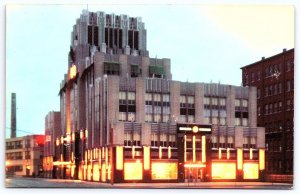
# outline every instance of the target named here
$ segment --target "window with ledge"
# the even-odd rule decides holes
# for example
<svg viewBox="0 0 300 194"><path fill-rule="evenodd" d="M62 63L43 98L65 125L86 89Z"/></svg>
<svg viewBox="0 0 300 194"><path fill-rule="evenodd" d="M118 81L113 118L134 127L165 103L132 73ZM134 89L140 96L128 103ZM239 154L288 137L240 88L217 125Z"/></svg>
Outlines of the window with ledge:
<svg viewBox="0 0 300 194"><path fill-rule="evenodd" d="M278 91L278 84L274 84L274 95L277 95Z"/></svg>
<svg viewBox="0 0 300 194"><path fill-rule="evenodd" d="M248 100L243 99L242 102L242 107L248 107Z"/></svg>
<svg viewBox="0 0 300 194"><path fill-rule="evenodd" d="M291 64L289 60L286 65L286 70L287 72L291 70Z"/></svg>
<svg viewBox="0 0 300 194"><path fill-rule="evenodd" d="M260 93L260 89L257 89L257 98L259 99L261 94Z"/></svg>
<svg viewBox="0 0 300 194"><path fill-rule="evenodd" d="M267 103L265 106L265 115L269 114L269 105Z"/></svg>
<svg viewBox="0 0 300 194"><path fill-rule="evenodd" d="M227 147L229 148L233 148L234 146L234 136L228 136L227 139Z"/></svg>
<svg viewBox="0 0 300 194"><path fill-rule="evenodd" d="M167 141L167 134L163 133L161 133L160 136L160 146L165 147L167 147L168 146Z"/></svg>
<svg viewBox="0 0 300 194"><path fill-rule="evenodd" d="M250 141L249 137L243 137L243 148L246 149L250 147L250 146L249 143L250 145Z"/></svg>
<svg viewBox="0 0 300 194"><path fill-rule="evenodd" d="M278 94L282 93L282 83L279 83L278 86Z"/></svg>
<svg viewBox="0 0 300 194"><path fill-rule="evenodd" d="M282 110L282 102L280 100L278 103L278 112L281 112Z"/></svg>
<svg viewBox="0 0 300 194"><path fill-rule="evenodd" d="M174 134L169 134L169 145L168 146L172 147L176 147L176 135Z"/></svg>
<svg viewBox="0 0 300 194"><path fill-rule="evenodd" d="M261 72L259 70L257 73L257 80L260 80L261 78Z"/></svg>
<svg viewBox="0 0 300 194"><path fill-rule="evenodd" d="M132 146L133 145L132 142L132 136L131 132L125 132L124 135L124 146Z"/></svg>
<svg viewBox="0 0 300 194"><path fill-rule="evenodd" d="M105 62L104 63L104 74L111 75L118 75L120 74L120 70L119 63Z"/></svg>
<svg viewBox="0 0 300 194"><path fill-rule="evenodd" d="M136 120L135 116L136 114L135 97L136 99L135 92L128 92L120 91L119 94L119 121L128 121L132 122Z"/></svg>
<svg viewBox="0 0 300 194"><path fill-rule="evenodd" d="M276 113L278 109L277 108L277 103L276 101L273 105L273 113Z"/></svg>
<svg viewBox="0 0 300 194"><path fill-rule="evenodd" d="M290 111L291 110L290 105L291 107L291 100L289 98L286 102L286 111Z"/></svg>
<svg viewBox="0 0 300 194"><path fill-rule="evenodd" d="M146 93L145 96L145 121L148 122L169 122L170 120L170 96L169 94L153 93Z"/></svg>
<svg viewBox="0 0 300 194"><path fill-rule="evenodd" d="M286 90L287 92L291 91L291 81L289 80L285 83L287 84L286 87L287 85Z"/></svg>
<svg viewBox="0 0 300 194"><path fill-rule="evenodd" d="M266 86L265 89L265 95L263 96L268 96L268 91L269 93L268 86Z"/></svg>
<svg viewBox="0 0 300 194"><path fill-rule="evenodd" d="M266 79L269 75L269 67L267 65L265 68L265 77Z"/></svg>
<svg viewBox="0 0 300 194"><path fill-rule="evenodd" d="M248 124L248 118L242 118L242 124L243 126L247 126Z"/></svg>
<svg viewBox="0 0 300 194"><path fill-rule="evenodd" d="M196 97L192 96L181 95L180 98L180 118L182 121L183 122L187 122L191 123L195 122L195 98Z"/></svg>
<svg viewBox="0 0 300 194"><path fill-rule="evenodd" d="M273 103L269 104L269 114L272 114L273 112L273 104L271 104Z"/></svg>
<svg viewBox="0 0 300 194"><path fill-rule="evenodd" d="M251 82L254 82L255 80L255 76L254 72L251 72Z"/></svg>
<svg viewBox="0 0 300 194"><path fill-rule="evenodd" d="M131 77L137 77L141 74L141 70L140 70L138 65L133 65L129 66L131 67Z"/></svg>
<svg viewBox="0 0 300 194"><path fill-rule="evenodd" d="M257 115L260 116L261 114L261 109L259 105L257 108Z"/></svg>
<svg viewBox="0 0 300 194"><path fill-rule="evenodd" d="M133 133L133 145L136 146L141 146L141 137L140 132L136 131L134 132Z"/></svg>
<svg viewBox="0 0 300 194"><path fill-rule="evenodd" d="M239 118L235 118L235 125L237 126L241 126L241 119Z"/></svg>
<svg viewBox="0 0 300 194"><path fill-rule="evenodd" d="M250 148L256 148L256 137L250 137Z"/></svg>
<svg viewBox="0 0 300 194"><path fill-rule="evenodd" d="M212 148L217 148L217 136L212 135L211 138L212 144Z"/></svg>
<svg viewBox="0 0 300 194"><path fill-rule="evenodd" d="M154 147L158 147L158 134L156 133L151 133L151 146Z"/></svg>
<svg viewBox="0 0 300 194"><path fill-rule="evenodd" d="M219 147L223 148L227 147L225 145L225 136L219 136Z"/></svg>
<svg viewBox="0 0 300 194"><path fill-rule="evenodd" d="M240 107L241 104L239 99L236 99L235 102L235 107Z"/></svg>

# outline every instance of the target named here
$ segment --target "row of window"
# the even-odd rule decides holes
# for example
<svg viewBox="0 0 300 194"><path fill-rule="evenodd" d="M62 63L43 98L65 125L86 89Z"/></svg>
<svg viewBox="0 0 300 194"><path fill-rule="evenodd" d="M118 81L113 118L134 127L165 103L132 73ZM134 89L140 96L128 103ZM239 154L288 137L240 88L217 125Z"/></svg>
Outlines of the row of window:
<svg viewBox="0 0 300 194"><path fill-rule="evenodd" d="M11 153L7 153L6 156L6 160L22 160L23 158L23 153L21 152L15 152ZM25 151L25 159L29 159L31 158L30 151Z"/></svg>
<svg viewBox="0 0 300 194"><path fill-rule="evenodd" d="M145 122L169 122L170 120L170 95L168 94L147 93L146 93L145 96Z"/></svg>
<svg viewBox="0 0 300 194"><path fill-rule="evenodd" d="M264 96L268 96L275 95L282 93L282 84L280 83L275 83L274 85L270 85L265 87L264 90ZM294 81L292 80L288 80L286 83L286 92L292 91L294 87ZM257 98L260 98L261 96L261 91L258 87L257 92Z"/></svg>
<svg viewBox="0 0 300 194"><path fill-rule="evenodd" d="M264 74L265 78L267 78L271 76L277 78L279 77L282 70L281 64L275 64L273 65L268 65L265 67ZM257 73L253 72L250 73L250 80L248 80L248 77L246 74L245 79L246 84L248 84L248 81L251 82L255 82L257 79L257 81L261 80L261 71L257 71ZM286 64L286 72L293 70L294 62L292 61L288 61Z"/></svg>
<svg viewBox="0 0 300 194"><path fill-rule="evenodd" d="M160 134L156 133L151 133L151 146L156 147L160 146L165 147L171 146L172 147L176 147L176 136L175 134L171 134L161 133ZM140 132L136 131L133 132L129 131L124 133L124 146L141 146L141 137Z"/></svg>
<svg viewBox="0 0 300 194"><path fill-rule="evenodd" d="M282 102L280 101L278 102L267 104L264 106L264 115L272 114L277 113L282 111ZM293 102L293 100L289 99L287 100L286 101L286 111L290 111L294 109ZM257 115L260 116L261 116L262 112L261 113L261 108L262 107L258 106L257 111Z"/></svg>
<svg viewBox="0 0 300 194"><path fill-rule="evenodd" d="M212 98L208 97L204 97L204 105L216 105L225 106L226 104L226 98L220 98L210 97Z"/></svg>
<svg viewBox="0 0 300 194"><path fill-rule="evenodd" d="M269 122L270 123L266 122L264 126L266 130L266 133L279 132L281 132L283 129L282 123L279 119L279 121Z"/></svg>
<svg viewBox="0 0 300 194"><path fill-rule="evenodd" d="M228 148L226 147L233 148L234 146L234 136L220 136L218 137L213 135L211 138L212 143L212 147L215 148ZM256 141L257 143L256 137L244 137L243 140L243 148L247 149L248 148L255 148L256 146Z"/></svg>
<svg viewBox="0 0 300 194"><path fill-rule="evenodd" d="M236 99L235 102L235 107L241 107L241 106L246 108L247 106L248 108L248 100L244 99Z"/></svg>

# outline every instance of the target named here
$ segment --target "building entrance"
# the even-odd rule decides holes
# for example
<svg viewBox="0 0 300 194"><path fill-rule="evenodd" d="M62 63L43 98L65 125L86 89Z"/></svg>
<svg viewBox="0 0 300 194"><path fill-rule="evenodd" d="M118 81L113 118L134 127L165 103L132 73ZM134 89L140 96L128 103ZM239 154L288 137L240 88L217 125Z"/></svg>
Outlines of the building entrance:
<svg viewBox="0 0 300 194"><path fill-rule="evenodd" d="M200 182L204 181L204 172L205 168L203 167L185 167L185 182Z"/></svg>
<svg viewBox="0 0 300 194"><path fill-rule="evenodd" d="M207 173L206 169L207 161L207 149L206 142L208 142L206 139L206 134L211 134L211 125L184 124L177 124L178 159L179 166L178 169L179 181L184 182L195 182L204 181L206 177L204 177Z"/></svg>

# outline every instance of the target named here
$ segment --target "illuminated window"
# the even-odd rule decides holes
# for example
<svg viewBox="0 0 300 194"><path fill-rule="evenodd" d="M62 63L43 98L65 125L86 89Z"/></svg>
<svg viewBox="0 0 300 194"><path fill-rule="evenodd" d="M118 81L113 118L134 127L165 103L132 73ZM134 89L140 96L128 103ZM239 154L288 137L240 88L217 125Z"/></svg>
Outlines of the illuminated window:
<svg viewBox="0 0 300 194"><path fill-rule="evenodd" d="M164 163L160 162L160 163L153 162L152 165L151 171L151 175L153 180L176 180L177 178L178 169L177 167L177 163Z"/></svg>
<svg viewBox="0 0 300 194"><path fill-rule="evenodd" d="M124 165L124 180L142 180L143 176L143 172L142 163L138 160L135 162L125 162Z"/></svg>
<svg viewBox="0 0 300 194"><path fill-rule="evenodd" d="M243 168L244 175L243 176L244 179L257 179L259 178L258 171L258 164L256 163L244 163Z"/></svg>
<svg viewBox="0 0 300 194"><path fill-rule="evenodd" d="M212 179L236 179L236 164L234 163L212 163Z"/></svg>

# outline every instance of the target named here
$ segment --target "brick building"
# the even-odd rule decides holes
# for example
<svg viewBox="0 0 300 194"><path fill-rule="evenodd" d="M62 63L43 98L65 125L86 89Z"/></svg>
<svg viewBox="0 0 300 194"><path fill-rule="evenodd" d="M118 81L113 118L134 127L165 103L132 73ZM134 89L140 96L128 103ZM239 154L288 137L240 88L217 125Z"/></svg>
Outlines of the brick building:
<svg viewBox="0 0 300 194"><path fill-rule="evenodd" d="M243 86L257 86L257 125L260 127L265 127L266 131L266 150L267 148L266 157L266 169L269 174L293 174L293 154L294 124L294 49L287 50L285 48L282 53L277 54L268 58L263 57L261 61L258 61L249 65L242 67Z"/></svg>
<svg viewBox="0 0 300 194"><path fill-rule="evenodd" d="M144 24L140 18L134 18L123 15L106 14L102 12L93 13L84 11L73 27L69 57L68 71L60 85L60 104L62 136L51 140L56 142L55 154L59 156L53 163L60 178L75 178L87 180L107 182L138 182L193 181L241 180L262 180L264 175L265 138L263 127L257 127L256 108L256 87L243 87L209 83L193 83L173 81L171 73L170 59L150 58L146 46L146 32Z"/></svg>

